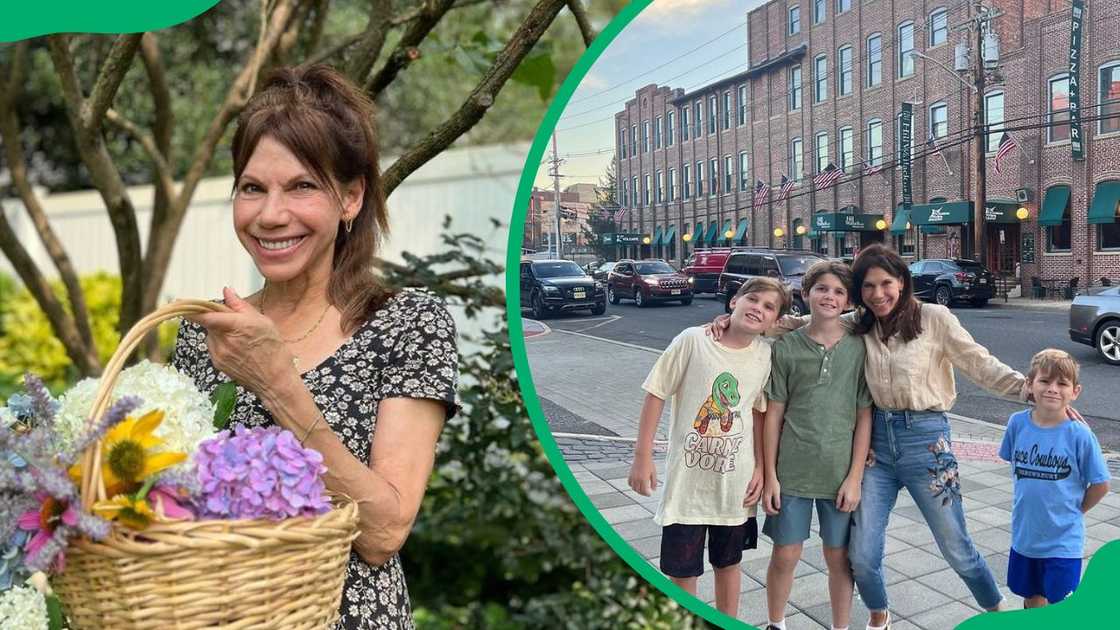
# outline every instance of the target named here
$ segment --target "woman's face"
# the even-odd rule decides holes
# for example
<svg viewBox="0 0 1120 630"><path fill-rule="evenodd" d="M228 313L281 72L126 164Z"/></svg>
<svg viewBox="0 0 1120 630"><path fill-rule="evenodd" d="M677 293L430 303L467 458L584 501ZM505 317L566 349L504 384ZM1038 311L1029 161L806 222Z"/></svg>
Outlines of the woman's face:
<svg viewBox="0 0 1120 630"><path fill-rule="evenodd" d="M883 318L889 315L898 303L900 294L903 289L903 281L880 267L871 267L865 276L861 288L861 295L863 303L868 307L877 318Z"/></svg>
<svg viewBox="0 0 1120 630"><path fill-rule="evenodd" d="M339 208L335 196L315 179L310 172L286 146L269 136L264 136L259 141L240 177L233 204L235 229L242 244L252 257L263 276L274 282L285 282L301 276L329 275L334 253L334 245L340 222L356 215L361 203L362 184L347 186L343 196L343 208Z"/></svg>

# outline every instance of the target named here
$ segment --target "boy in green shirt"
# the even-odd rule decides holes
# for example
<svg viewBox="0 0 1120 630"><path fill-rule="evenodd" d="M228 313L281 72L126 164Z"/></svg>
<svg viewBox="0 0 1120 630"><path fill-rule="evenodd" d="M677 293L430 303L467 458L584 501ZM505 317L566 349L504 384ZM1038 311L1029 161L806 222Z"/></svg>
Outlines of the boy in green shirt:
<svg viewBox="0 0 1120 630"><path fill-rule="evenodd" d="M846 630L850 622L853 582L847 552L851 516L860 499L863 470L870 443L872 400L864 377L865 341L851 333L839 319L850 303L852 276L849 267L840 261L823 261L811 267L802 280L802 293L807 296L812 318L809 325L784 335L773 347L771 379L766 389L768 404L763 434L764 475L763 508L767 515L763 531L774 544L767 575L768 629L785 630L784 612L804 542L809 537L813 506L815 502L828 571L833 630Z"/></svg>

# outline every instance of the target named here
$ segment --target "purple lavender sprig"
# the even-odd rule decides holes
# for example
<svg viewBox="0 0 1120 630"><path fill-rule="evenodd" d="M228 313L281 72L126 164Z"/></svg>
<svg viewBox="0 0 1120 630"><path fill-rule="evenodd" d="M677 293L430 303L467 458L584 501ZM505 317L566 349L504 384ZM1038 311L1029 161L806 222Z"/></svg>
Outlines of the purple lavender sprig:
<svg viewBox="0 0 1120 630"><path fill-rule="evenodd" d="M33 414L40 425L49 425L53 424L54 417L59 407L59 403L52 396L42 380L33 374L29 372L24 375L24 383L26 391L31 398Z"/></svg>
<svg viewBox="0 0 1120 630"><path fill-rule="evenodd" d="M60 460L69 465L75 462L88 447L98 440L102 438L109 429L123 421L129 414L143 404L142 399L136 396L122 396L106 410L97 424L89 429L74 445L70 450L60 455Z"/></svg>

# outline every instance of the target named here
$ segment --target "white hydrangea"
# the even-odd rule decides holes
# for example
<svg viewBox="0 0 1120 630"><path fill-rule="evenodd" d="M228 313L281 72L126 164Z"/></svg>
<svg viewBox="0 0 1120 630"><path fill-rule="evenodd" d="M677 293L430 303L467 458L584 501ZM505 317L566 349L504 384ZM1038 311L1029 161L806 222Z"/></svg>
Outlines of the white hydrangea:
<svg viewBox="0 0 1120 630"><path fill-rule="evenodd" d="M171 367L152 363L146 360L123 371L118 378L112 397L113 402L125 395L139 396L143 404L131 414L137 416L155 409L164 411L164 419L155 432L156 436L164 440L164 450L193 454L199 443L216 432L213 426L214 406L196 387L191 379ZM96 378L88 378L81 381L62 395L55 428L64 448L70 448L85 432L99 382Z"/></svg>
<svg viewBox="0 0 1120 630"><path fill-rule="evenodd" d="M7 630L48 630L49 625L47 608L45 598L36 588L30 585L15 586L5 591L0 591L0 628Z"/></svg>

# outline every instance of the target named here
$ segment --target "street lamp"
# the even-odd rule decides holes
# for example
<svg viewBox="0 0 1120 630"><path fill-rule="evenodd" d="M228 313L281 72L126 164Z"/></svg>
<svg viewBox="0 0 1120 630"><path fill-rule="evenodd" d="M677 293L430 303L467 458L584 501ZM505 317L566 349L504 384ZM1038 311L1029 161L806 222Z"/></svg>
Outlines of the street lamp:
<svg viewBox="0 0 1120 630"><path fill-rule="evenodd" d="M692 235L688 233L686 233L681 236L682 242L686 243L690 242L692 239Z"/></svg>
<svg viewBox="0 0 1120 630"><path fill-rule="evenodd" d="M650 236L647 235L643 237L642 242L643 244L648 245L650 244L652 240Z"/></svg>
<svg viewBox="0 0 1120 630"><path fill-rule="evenodd" d="M774 236L778 238L780 238L784 236L785 232L782 227L776 227L773 231Z"/></svg>
<svg viewBox="0 0 1120 630"><path fill-rule="evenodd" d="M1016 212L1016 217L1020 220L1025 220L1029 218L1029 210L1024 207L1019 207Z"/></svg>
<svg viewBox="0 0 1120 630"><path fill-rule="evenodd" d="M884 219L878 219L875 224L876 229L881 231L886 229L888 225Z"/></svg>
<svg viewBox="0 0 1120 630"><path fill-rule="evenodd" d="M806 234L809 230L803 225L798 225L795 230L795 232L798 236L802 236Z"/></svg>
<svg viewBox="0 0 1120 630"><path fill-rule="evenodd" d="M733 229L728 229L724 234L725 238L729 240L732 239L735 233Z"/></svg>

